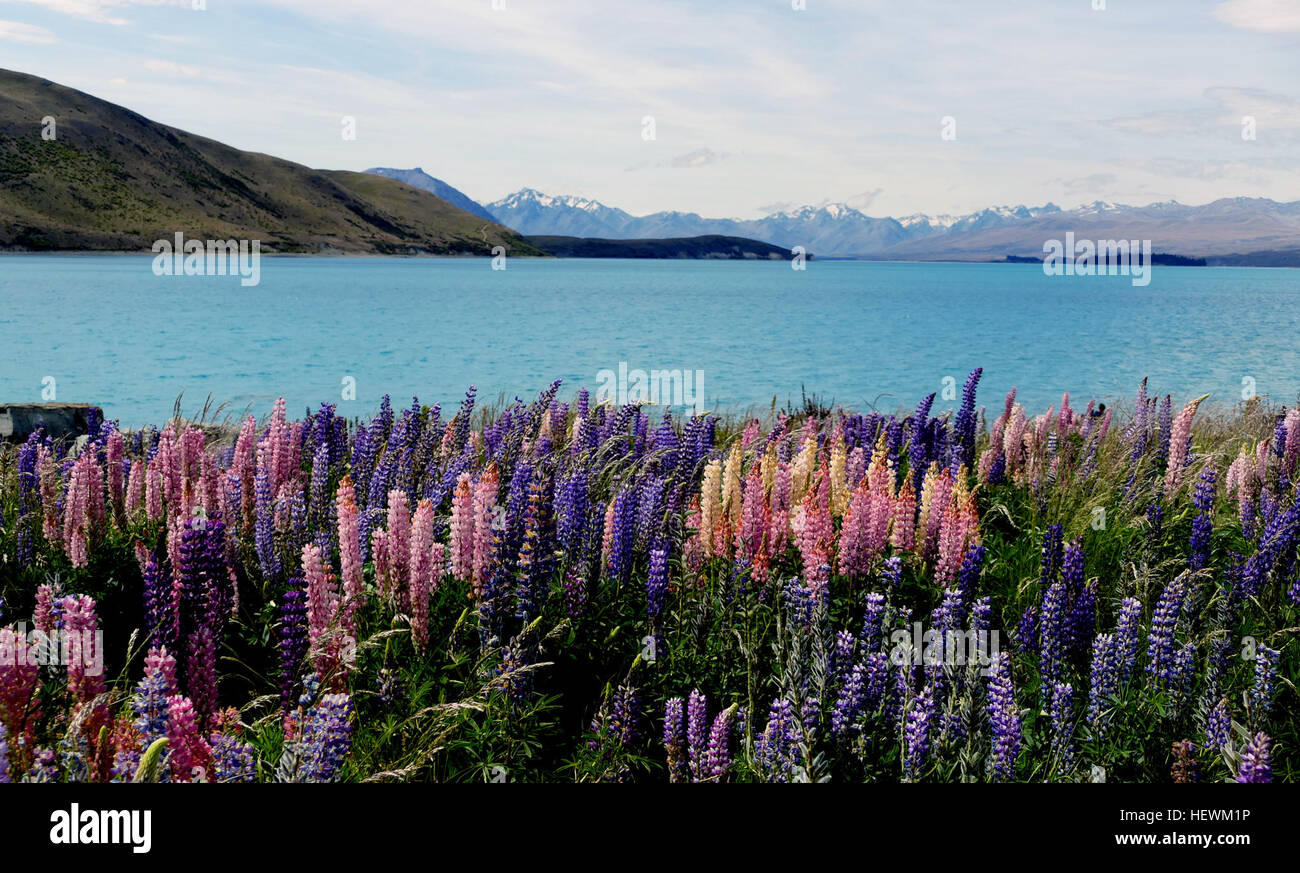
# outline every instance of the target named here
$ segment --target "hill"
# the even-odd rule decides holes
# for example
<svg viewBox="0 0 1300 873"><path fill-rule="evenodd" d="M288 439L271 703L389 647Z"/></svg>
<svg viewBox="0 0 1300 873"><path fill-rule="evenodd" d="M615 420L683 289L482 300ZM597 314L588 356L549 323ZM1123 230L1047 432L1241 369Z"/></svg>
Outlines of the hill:
<svg viewBox="0 0 1300 873"><path fill-rule="evenodd" d="M513 254L539 254L516 233L402 182L362 173L320 170L267 155L239 150L217 141L154 122L123 107L37 77L0 69L0 250L148 250L154 241L182 232L188 237L260 239L265 252L392 254L488 254L498 244ZM55 119L54 139L43 138L43 118Z"/></svg>

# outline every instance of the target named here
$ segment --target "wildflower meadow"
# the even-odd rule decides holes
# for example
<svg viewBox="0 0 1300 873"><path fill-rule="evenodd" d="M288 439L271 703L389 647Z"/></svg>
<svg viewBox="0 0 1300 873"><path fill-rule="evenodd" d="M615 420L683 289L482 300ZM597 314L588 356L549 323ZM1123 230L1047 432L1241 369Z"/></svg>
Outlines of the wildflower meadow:
<svg viewBox="0 0 1300 873"><path fill-rule="evenodd" d="M603 404L554 384L534 399L483 408L472 387L457 409L384 403L372 419L345 419L331 403L293 420L280 400L265 418L225 424L180 418L130 432L92 413L88 439L58 441L41 432L0 451L0 782L563 781L592 782L1293 782L1300 772L1296 634L1300 629L1300 412L1255 400L1227 407L1147 392L1119 405L1026 410L1012 393L989 409L977 403L978 369L948 410L935 410L935 394L894 415L804 404L752 418Z"/></svg>

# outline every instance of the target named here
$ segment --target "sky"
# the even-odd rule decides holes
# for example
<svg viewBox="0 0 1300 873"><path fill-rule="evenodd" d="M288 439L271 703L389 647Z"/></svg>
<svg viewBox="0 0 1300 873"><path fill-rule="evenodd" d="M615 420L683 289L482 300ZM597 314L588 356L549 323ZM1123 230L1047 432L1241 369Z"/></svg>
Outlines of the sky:
<svg viewBox="0 0 1300 873"><path fill-rule="evenodd" d="M1193 205L1236 195L1300 201L1300 0L640 0L0 0L0 67L39 75L133 109L149 118L240 147L331 170L419 166L485 204L523 187L592 198L637 214L673 209L715 217L754 218L776 209L844 202L871 215L962 214L995 205L1055 203L1067 209L1096 200L1135 204L1174 200Z"/></svg>

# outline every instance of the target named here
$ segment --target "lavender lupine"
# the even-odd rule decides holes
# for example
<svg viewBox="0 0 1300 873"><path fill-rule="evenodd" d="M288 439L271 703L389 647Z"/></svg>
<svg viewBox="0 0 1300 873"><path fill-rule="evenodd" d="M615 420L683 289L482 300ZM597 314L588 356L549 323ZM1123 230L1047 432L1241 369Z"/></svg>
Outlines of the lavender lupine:
<svg viewBox="0 0 1300 873"><path fill-rule="evenodd" d="M931 686L927 685L920 694L913 699L906 716L904 728L905 755L904 760L904 776L907 781L916 781L920 776L930 751L934 700Z"/></svg>
<svg viewBox="0 0 1300 873"><path fill-rule="evenodd" d="M1127 684L1136 668L1140 642L1139 637L1142 608L1140 602L1133 598L1126 598L1122 601L1114 636L1115 658L1115 668L1117 672L1117 682L1122 685Z"/></svg>
<svg viewBox="0 0 1300 873"><path fill-rule="evenodd" d="M689 768L693 781L700 781L706 774L706 754L708 742L709 724L707 718L707 699L699 689L695 689L690 693L687 704L686 727L687 749Z"/></svg>
<svg viewBox="0 0 1300 873"><path fill-rule="evenodd" d="M789 782L796 778L803 761L802 746L802 728L791 703L782 697L774 700L769 710L768 722L763 732L755 741L755 761L767 782Z"/></svg>

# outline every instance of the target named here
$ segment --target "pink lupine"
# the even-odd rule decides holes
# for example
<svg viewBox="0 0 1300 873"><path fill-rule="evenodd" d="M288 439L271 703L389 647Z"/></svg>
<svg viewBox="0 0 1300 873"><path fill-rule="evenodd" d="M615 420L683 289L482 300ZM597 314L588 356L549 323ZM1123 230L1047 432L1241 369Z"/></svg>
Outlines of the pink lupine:
<svg viewBox="0 0 1300 873"><path fill-rule="evenodd" d="M314 661L317 671L325 676L336 663L338 640L329 637L330 627L336 616L339 600L339 595L335 578L324 565L319 547L313 544L302 547L302 571L307 593L307 616L309 645L316 657Z"/></svg>
<svg viewBox="0 0 1300 873"><path fill-rule="evenodd" d="M206 775L212 765L212 753L199 728L199 721L189 698L177 694L169 697L167 736L168 742L171 781L179 782L206 781Z"/></svg>
<svg viewBox="0 0 1300 873"><path fill-rule="evenodd" d="M789 464L781 462L777 464L774 474L769 501L768 526L768 553L775 559L784 553L789 540L791 502L792 504L792 469Z"/></svg>
<svg viewBox="0 0 1300 873"><path fill-rule="evenodd" d="M125 490L123 478L123 462L125 455L125 441L121 432L115 429L107 439L105 448L107 485L110 505L115 519L121 522L125 513Z"/></svg>
<svg viewBox="0 0 1300 873"><path fill-rule="evenodd" d="M58 512L58 495L60 487L58 464L46 448L42 446L38 449L39 483L43 513L43 535L50 544L57 546L62 544L62 535L63 527Z"/></svg>
<svg viewBox="0 0 1300 873"><path fill-rule="evenodd" d="M145 503L147 518L151 521L157 521L163 517L164 507L164 487L161 466L156 457L153 462L148 463L145 476L146 482L145 488L146 492Z"/></svg>
<svg viewBox="0 0 1300 873"><path fill-rule="evenodd" d="M450 526L450 546L453 577L461 581L472 581L474 562L474 496L470 474L464 472L458 476L452 499Z"/></svg>
<svg viewBox="0 0 1300 873"><path fill-rule="evenodd" d="M1063 438L1073 422L1074 416L1074 411L1069 404L1069 392L1065 392L1061 402L1061 406L1057 421L1057 432L1058 438Z"/></svg>
<svg viewBox="0 0 1300 873"><path fill-rule="evenodd" d="M30 761L30 752L35 748L36 730L41 708L38 693L40 686L40 666L26 663L26 659L0 658L0 722L6 729L13 762L17 767L25 767ZM14 627L0 627L0 652L25 651L28 644L27 638ZM38 618L37 627L41 630Z"/></svg>
<svg viewBox="0 0 1300 873"><path fill-rule="evenodd" d="M891 544L896 550L905 551L913 551L915 547L915 541L914 537L916 525L915 510L915 490L911 487L903 487L898 490L894 504Z"/></svg>
<svg viewBox="0 0 1300 873"><path fill-rule="evenodd" d="M868 482L864 480L854 491L849 500L840 534L837 570L840 575L852 578L860 578L866 575L868 568L867 550L866 546L871 510L871 496Z"/></svg>
<svg viewBox="0 0 1300 873"><path fill-rule="evenodd" d="M823 466L797 510L795 524L796 544L801 554L805 582L820 595L828 581L827 565L834 548L834 528L830 510L829 475L827 467Z"/></svg>
<svg viewBox="0 0 1300 873"><path fill-rule="evenodd" d="M387 582L385 581L391 573L387 531L380 529L372 532L371 537L371 555L375 570L375 574L382 590L386 591Z"/></svg>
<svg viewBox="0 0 1300 873"><path fill-rule="evenodd" d="M429 500L423 499L418 504L411 522L409 564L409 611L413 642L417 652L424 652L427 647L430 597L434 584L434 556L432 552L434 533L434 508Z"/></svg>
<svg viewBox="0 0 1300 873"><path fill-rule="evenodd" d="M346 624L351 625L353 616L364 600L364 582L363 565L360 546L359 511L355 501L355 490L350 475L345 475L339 484L336 496L337 524L342 582L344 597L343 615Z"/></svg>
<svg viewBox="0 0 1300 873"><path fill-rule="evenodd" d="M153 460L157 464L161 478L163 501L169 511L176 512L181 503L182 479L179 447L176 442L174 426L169 424L160 435L157 451Z"/></svg>
<svg viewBox="0 0 1300 873"><path fill-rule="evenodd" d="M405 598L409 579L410 546L411 538L411 517L409 499L402 489L392 489L388 496L387 525L390 565L390 584L387 594L398 602Z"/></svg>
<svg viewBox="0 0 1300 873"><path fill-rule="evenodd" d="M494 542L493 526L499 483L499 476L494 462L473 486L472 505L473 522L471 567L472 595L476 598L481 596L491 562Z"/></svg>
<svg viewBox="0 0 1300 873"><path fill-rule="evenodd" d="M1192 420L1201 402L1210 395L1207 394L1188 402L1173 422L1170 444L1168 464L1164 484L1164 493L1167 498L1177 491L1183 480L1184 467L1189 455Z"/></svg>
<svg viewBox="0 0 1300 873"><path fill-rule="evenodd" d="M132 517L138 513L144 504L145 480L145 468L147 463L142 459L132 461L126 490L125 505L125 512L128 517Z"/></svg>
<svg viewBox="0 0 1300 873"><path fill-rule="evenodd" d="M71 472L65 500L63 539L65 549L74 567L85 567L88 562L88 549L96 544L105 527L105 516L103 475L93 451L87 451L77 458Z"/></svg>
<svg viewBox="0 0 1300 873"><path fill-rule="evenodd" d="M741 521L736 533L736 549L737 555L753 564L763 550L767 524L767 508L764 494L762 468L759 463L754 463L746 477L743 486Z"/></svg>
<svg viewBox="0 0 1300 873"><path fill-rule="evenodd" d="M35 597L34 623L36 630L47 635L51 633L55 626L54 613L54 603L55 597L53 587L47 583L38 586Z"/></svg>
<svg viewBox="0 0 1300 873"><path fill-rule="evenodd" d="M1013 408L1006 428L1002 446L1003 453L1006 458L1008 477L1012 476L1020 469L1024 451L1024 438L1027 425L1027 420L1022 406L1016 404Z"/></svg>
<svg viewBox="0 0 1300 873"><path fill-rule="evenodd" d="M87 595L77 596L73 595L62 598L63 616L64 652L67 657L67 678L69 691L74 699L80 702L88 702L104 690L103 652L99 634L99 628L95 601Z"/></svg>
<svg viewBox="0 0 1300 873"><path fill-rule="evenodd" d="M241 498L239 510L239 514L230 516L229 521L232 527L238 522L239 527L246 532L251 531L255 520L256 442L256 419L250 415L244 419L236 443L230 471L239 481Z"/></svg>
<svg viewBox="0 0 1300 873"><path fill-rule="evenodd" d="M202 431L193 427L188 427L180 434L178 465L181 477L181 502L187 516L191 514L190 510L201 501L200 493L202 489L202 463L205 439Z"/></svg>
<svg viewBox="0 0 1300 873"><path fill-rule="evenodd" d="M760 422L756 419L751 419L747 422L743 431L740 443L742 450L747 449L761 436Z"/></svg>
<svg viewBox="0 0 1300 873"><path fill-rule="evenodd" d="M608 566L611 554L615 529L615 501L611 500L605 511L602 539L601 562L603 566ZM703 530L700 531L700 539L702 543L706 540ZM711 542L711 537L707 539Z"/></svg>
<svg viewBox="0 0 1300 873"><path fill-rule="evenodd" d="M1295 472L1297 459L1300 455L1300 408L1288 410L1284 419L1284 425L1286 429L1286 438L1283 450L1283 462L1284 470L1289 476Z"/></svg>

